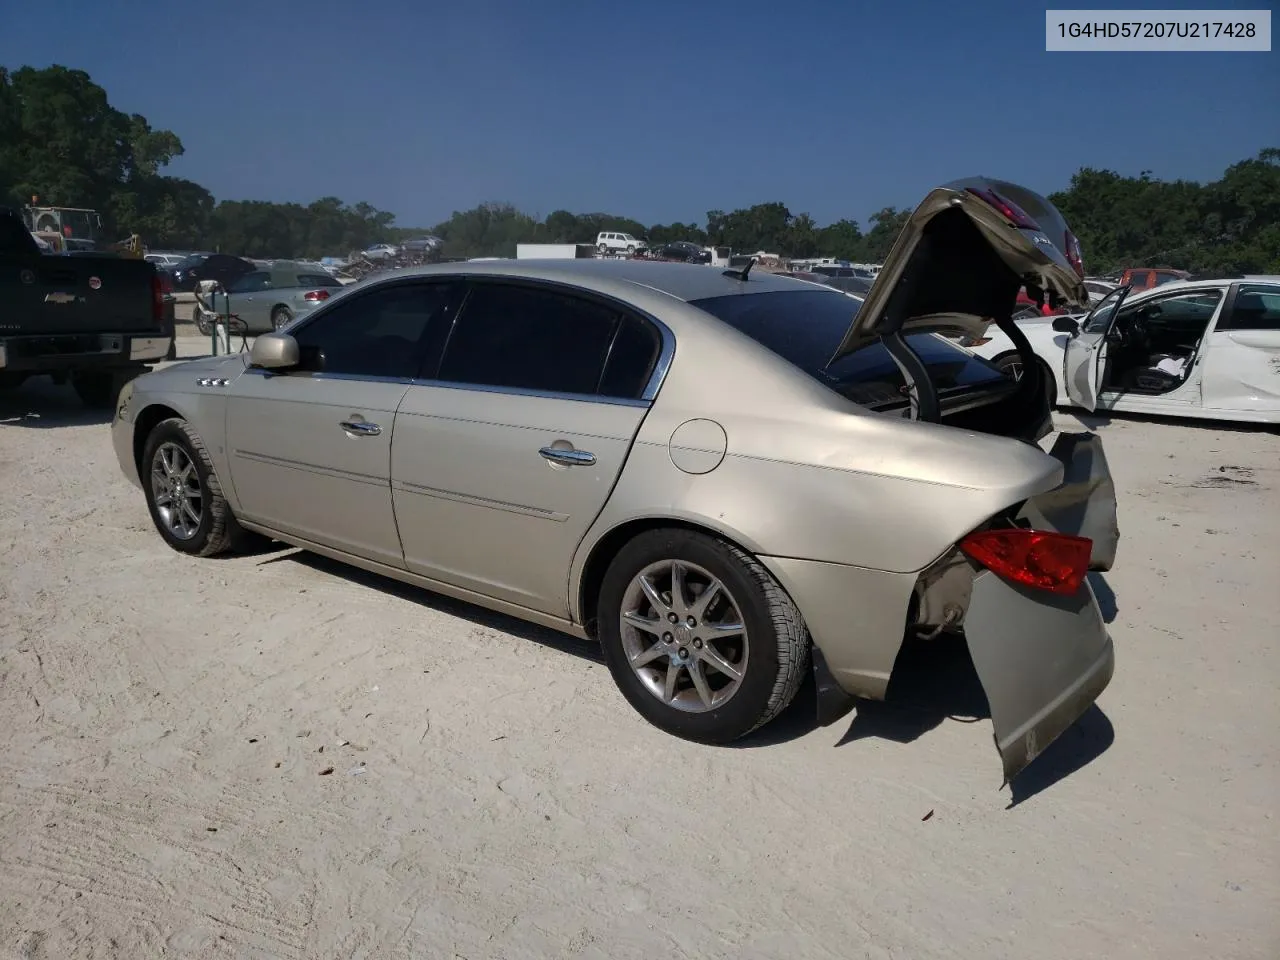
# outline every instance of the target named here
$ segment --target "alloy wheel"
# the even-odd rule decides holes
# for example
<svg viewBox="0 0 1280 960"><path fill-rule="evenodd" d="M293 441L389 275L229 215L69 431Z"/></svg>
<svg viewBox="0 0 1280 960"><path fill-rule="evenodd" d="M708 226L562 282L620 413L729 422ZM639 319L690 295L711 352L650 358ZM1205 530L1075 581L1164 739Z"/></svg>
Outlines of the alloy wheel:
<svg viewBox="0 0 1280 960"><path fill-rule="evenodd" d="M178 540L190 540L196 535L202 522L205 498L194 462L188 452L176 442L166 442L157 448L152 460L151 485L155 506L165 527Z"/></svg>
<svg viewBox="0 0 1280 960"><path fill-rule="evenodd" d="M702 567L684 561L664 560L646 566L630 582L624 594L619 618L622 646L630 666L650 694L668 706L687 713L704 713L720 708L737 693L746 675L749 651L747 633L739 605L724 584Z"/></svg>

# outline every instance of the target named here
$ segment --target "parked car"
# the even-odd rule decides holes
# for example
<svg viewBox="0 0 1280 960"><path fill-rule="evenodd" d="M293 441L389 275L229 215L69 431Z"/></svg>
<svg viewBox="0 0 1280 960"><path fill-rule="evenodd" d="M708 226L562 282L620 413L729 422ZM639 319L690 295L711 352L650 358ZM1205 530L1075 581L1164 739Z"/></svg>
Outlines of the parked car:
<svg viewBox="0 0 1280 960"><path fill-rule="evenodd" d="M1192 275L1187 271L1170 268L1133 268L1123 271L1118 280L1117 286L1127 285L1132 287L1134 291L1141 291L1151 289L1166 283L1189 279Z"/></svg>
<svg viewBox="0 0 1280 960"><path fill-rule="evenodd" d="M399 255L399 248L393 244L383 243L379 243L370 246L364 250L364 256L370 259L378 260L387 259L393 259Z"/></svg>
<svg viewBox="0 0 1280 960"><path fill-rule="evenodd" d="M647 244L627 233L617 232L602 232L598 234L596 244L597 250L601 255L616 254L632 255L648 249Z"/></svg>
<svg viewBox="0 0 1280 960"><path fill-rule="evenodd" d="M1093 411L1098 409L1235 421L1280 423L1280 277L1261 276L1172 282L1141 292L1118 287L1088 314L1018 321L1048 381L1050 401ZM960 342L1016 378L1023 374L1023 363L1011 338L1000 330L991 330L979 337Z"/></svg>
<svg viewBox="0 0 1280 960"><path fill-rule="evenodd" d="M443 246L443 240L435 236L423 236L405 240L399 245L402 251L413 254L424 254L429 253Z"/></svg>
<svg viewBox="0 0 1280 960"><path fill-rule="evenodd" d="M212 279L227 288L239 277L254 270L254 264L243 258L222 254L192 254L170 269L175 291L182 292L194 292L199 282Z"/></svg>
<svg viewBox="0 0 1280 960"><path fill-rule="evenodd" d="M168 253L148 253L143 256L145 260L154 264L159 268L164 268L166 269L175 267L185 259L189 255Z"/></svg>
<svg viewBox="0 0 1280 960"><path fill-rule="evenodd" d="M662 258L668 260L698 264L710 264L712 258L711 251L698 244L686 241L675 241L665 245L657 251L657 255Z"/></svg>
<svg viewBox="0 0 1280 960"><path fill-rule="evenodd" d="M326 272L319 264L311 265L290 261L275 261L269 270L257 270L239 276L225 293L213 296L212 305L220 314L230 313L240 318L247 334L253 335L283 328L295 319L306 315L344 288L343 280ZM210 333L203 316L197 323L202 334Z"/></svg>
<svg viewBox="0 0 1280 960"><path fill-rule="evenodd" d="M819 281L833 288L849 294L862 295L869 293L874 281L854 275L846 275L833 276L818 272Z"/></svg>
<svg viewBox="0 0 1280 960"><path fill-rule="evenodd" d="M1049 437L1052 418L1034 376L1017 382L933 332L940 324L980 331L990 315L1009 327L1015 276L1034 275L1064 299L1087 300L1078 275L1055 243L1070 243L1066 224L1048 201L1012 184L978 179L938 188L917 208L866 301L765 271L589 259L440 264L367 281L287 329L257 337L250 354L177 365L132 382L112 426L115 450L124 473L142 488L158 534L176 551L209 557L261 534L601 643L612 676L631 705L658 728L692 740L719 743L737 740L782 712L812 668L823 720L839 716L858 697L882 698L906 633L963 630L988 699L1007 780L1082 715L1111 679L1114 649L1085 573L1111 567L1117 542L1114 490L1100 441L1093 433Z"/></svg>

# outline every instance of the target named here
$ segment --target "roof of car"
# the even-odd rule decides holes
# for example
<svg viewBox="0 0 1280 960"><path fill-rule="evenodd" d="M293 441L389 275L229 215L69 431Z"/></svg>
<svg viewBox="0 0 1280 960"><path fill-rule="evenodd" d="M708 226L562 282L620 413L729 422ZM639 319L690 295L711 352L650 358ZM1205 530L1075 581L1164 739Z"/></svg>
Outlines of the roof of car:
<svg viewBox="0 0 1280 960"><path fill-rule="evenodd" d="M1208 286L1227 287L1234 283L1244 282L1251 283L1280 284L1280 275L1237 275L1235 276L1171 281L1148 289L1132 291L1130 296L1136 298L1140 296L1144 298L1154 294L1166 293L1191 288L1202 288Z"/></svg>
<svg viewBox="0 0 1280 960"><path fill-rule="evenodd" d="M812 285L799 280L753 268L744 282L728 275L721 268L664 261L583 259L509 259L412 267L380 275L379 280L413 275L468 274L534 279L592 286L594 281L625 281L648 287L684 301L692 301L733 294L812 289Z"/></svg>

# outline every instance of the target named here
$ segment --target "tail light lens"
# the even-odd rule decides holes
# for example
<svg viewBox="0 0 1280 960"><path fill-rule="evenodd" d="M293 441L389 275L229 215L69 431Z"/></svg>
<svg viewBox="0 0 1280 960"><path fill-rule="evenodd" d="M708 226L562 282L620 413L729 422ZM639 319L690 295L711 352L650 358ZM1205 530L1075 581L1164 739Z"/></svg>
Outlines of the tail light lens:
<svg viewBox="0 0 1280 960"><path fill-rule="evenodd" d="M1081 279L1085 276L1081 248L1078 240L1069 228L1065 234L1065 254L1068 261L1076 273Z"/></svg>
<svg viewBox="0 0 1280 960"><path fill-rule="evenodd" d="M327 290L322 289L306 292L303 296L303 300L313 302L326 300L331 296Z"/></svg>
<svg viewBox="0 0 1280 960"><path fill-rule="evenodd" d="M152 318L158 323L162 323L164 319L164 293L162 281L158 272L153 272L152 279Z"/></svg>
<svg viewBox="0 0 1280 960"><path fill-rule="evenodd" d="M1063 595L1071 595L1078 591L1088 571L1092 547L1091 539L1052 532L1012 528L979 531L966 536L959 545L963 553L978 564L996 574L1021 585Z"/></svg>
<svg viewBox="0 0 1280 960"><path fill-rule="evenodd" d="M966 191L981 199L996 210L1015 227L1040 231L1038 223L1016 204L992 190L969 187Z"/></svg>

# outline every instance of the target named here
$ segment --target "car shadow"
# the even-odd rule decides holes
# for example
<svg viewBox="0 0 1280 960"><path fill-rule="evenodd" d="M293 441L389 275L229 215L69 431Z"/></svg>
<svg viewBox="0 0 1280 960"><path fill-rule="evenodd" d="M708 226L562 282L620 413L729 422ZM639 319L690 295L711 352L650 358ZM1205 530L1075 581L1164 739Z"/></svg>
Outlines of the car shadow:
<svg viewBox="0 0 1280 960"><path fill-rule="evenodd" d="M35 377L16 388L0 390L0 426L11 426L40 429L97 425L105 425L111 421L114 410L87 408L71 386L54 384L48 377Z"/></svg>
<svg viewBox="0 0 1280 960"><path fill-rule="evenodd" d="M1160 414L1149 414L1124 411L1113 411L1088 413L1082 410L1066 408L1058 410L1058 414L1068 416L1076 420L1086 429L1094 430L1115 424L1138 423L1189 429L1205 432L1228 432L1245 434L1274 433L1280 431L1280 425L1267 423L1234 422L1200 418L1179 417Z"/></svg>
<svg viewBox="0 0 1280 960"><path fill-rule="evenodd" d="M944 635L930 641L908 639L898 657L884 701L859 701L853 720L837 747L874 736L907 745L949 720L966 723L990 720L989 704L962 636ZM1070 728L1012 780L1010 809L1042 792L1099 757L1114 742L1114 730L1108 718L1095 704Z"/></svg>
<svg viewBox="0 0 1280 960"><path fill-rule="evenodd" d="M960 636L945 635L930 641L908 638L899 654L884 701L859 700L851 723L836 747L874 736L907 745L948 720L971 723L990 719L989 707L964 640ZM259 548L260 565L290 562L492 629L598 664L604 664L599 645L412 585L275 541ZM1102 754L1114 741L1114 730L1106 715L1095 705L1012 781L1010 809L1047 789ZM817 729L816 683L810 670L799 692L787 709L762 729L728 746L739 750L779 745L805 736Z"/></svg>
<svg viewBox="0 0 1280 960"><path fill-rule="evenodd" d="M1106 578L1102 573L1095 572L1088 574L1088 580L1093 591L1105 623L1109 624L1115 621L1118 614L1117 599Z"/></svg>
<svg viewBox="0 0 1280 960"><path fill-rule="evenodd" d="M558 651L574 655L596 664L604 663L598 643L578 639L563 633L440 594L313 553L274 542L262 548L261 554L274 553L259 560L260 564L291 562L440 612L466 620L476 625L504 632Z"/></svg>

